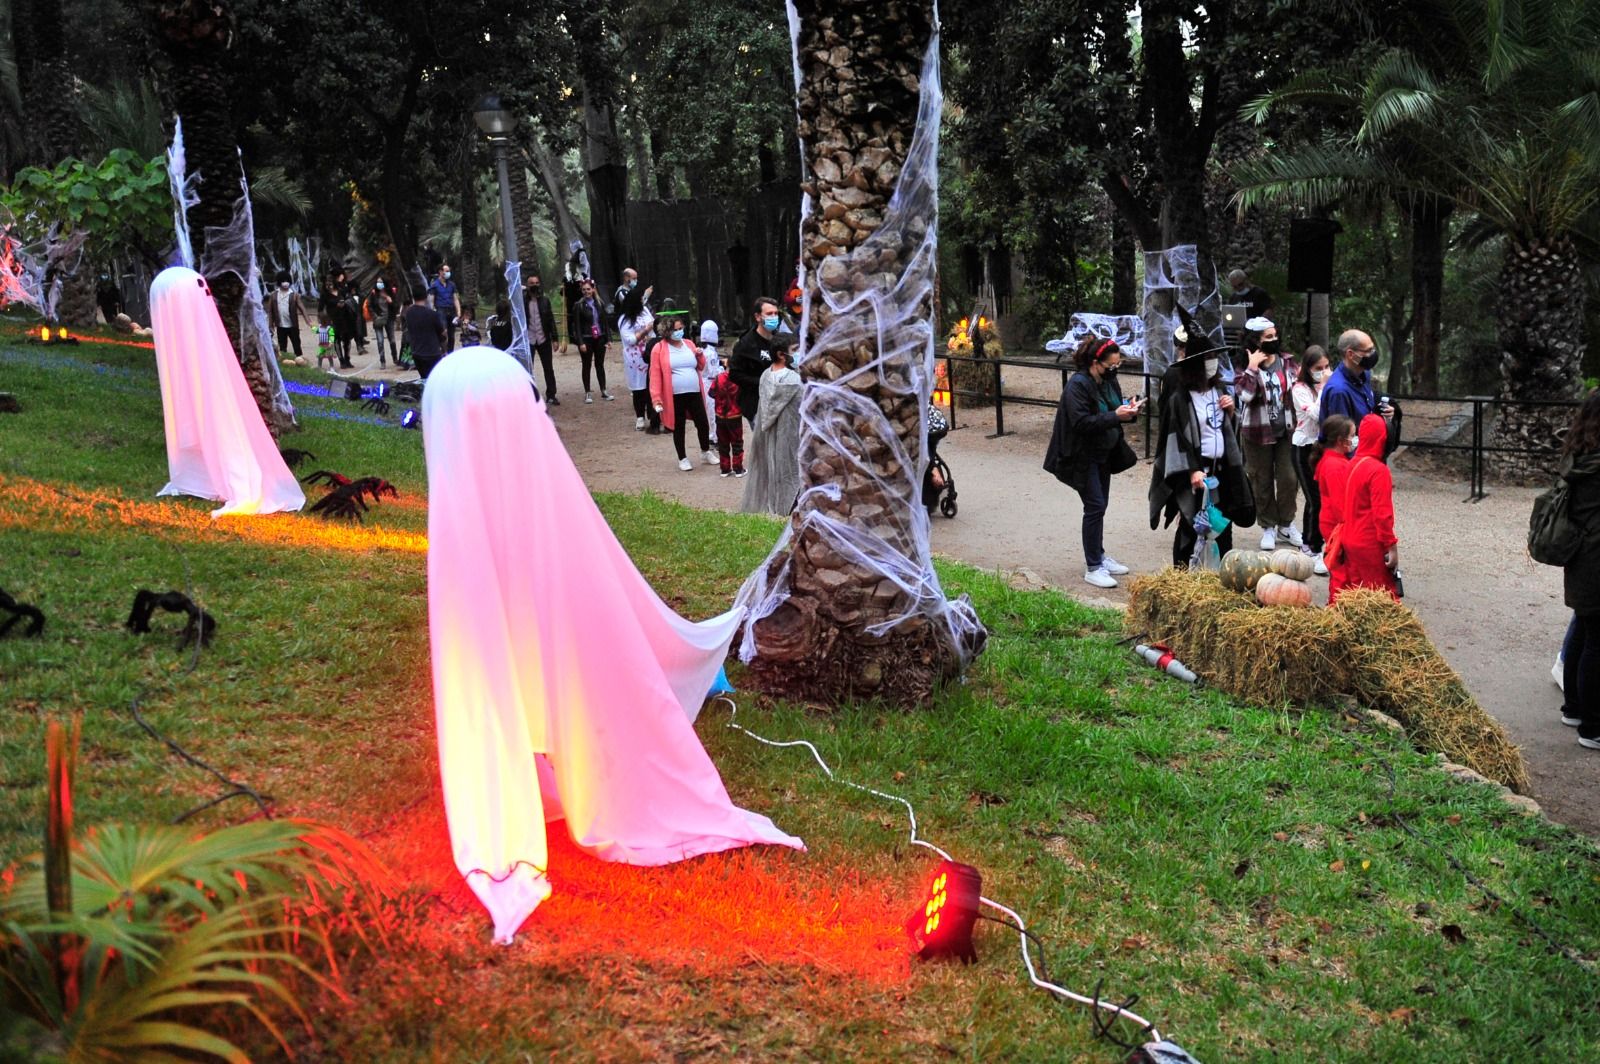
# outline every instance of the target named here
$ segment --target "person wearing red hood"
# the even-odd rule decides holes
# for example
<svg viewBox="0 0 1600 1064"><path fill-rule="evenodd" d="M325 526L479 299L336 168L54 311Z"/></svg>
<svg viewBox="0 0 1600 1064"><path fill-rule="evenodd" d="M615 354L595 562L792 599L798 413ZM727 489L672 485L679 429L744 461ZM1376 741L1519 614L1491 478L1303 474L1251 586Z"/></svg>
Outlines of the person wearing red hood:
<svg viewBox="0 0 1600 1064"><path fill-rule="evenodd" d="M1330 590L1330 605L1345 590L1361 587L1383 589L1399 600L1396 572L1399 566L1398 545L1394 529L1393 486L1392 475L1383 458L1387 436L1387 426L1380 414L1368 413L1359 423L1357 448L1348 473L1343 514L1344 579L1338 591Z"/></svg>

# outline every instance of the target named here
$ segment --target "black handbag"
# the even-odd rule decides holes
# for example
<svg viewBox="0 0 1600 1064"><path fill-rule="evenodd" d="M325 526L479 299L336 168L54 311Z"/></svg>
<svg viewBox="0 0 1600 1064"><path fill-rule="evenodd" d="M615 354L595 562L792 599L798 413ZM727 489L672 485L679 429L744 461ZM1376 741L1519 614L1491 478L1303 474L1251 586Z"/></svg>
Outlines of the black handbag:
<svg viewBox="0 0 1600 1064"><path fill-rule="evenodd" d="M1117 443L1107 458L1107 469L1113 475L1128 470L1137 464L1138 459L1136 454L1127 441L1125 437L1120 437Z"/></svg>

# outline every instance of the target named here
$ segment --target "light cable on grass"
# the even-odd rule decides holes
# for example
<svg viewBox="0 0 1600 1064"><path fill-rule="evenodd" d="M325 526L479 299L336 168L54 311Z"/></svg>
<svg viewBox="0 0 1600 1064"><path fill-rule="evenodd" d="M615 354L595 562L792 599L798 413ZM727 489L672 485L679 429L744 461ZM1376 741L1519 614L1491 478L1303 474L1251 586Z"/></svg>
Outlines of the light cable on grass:
<svg viewBox="0 0 1600 1064"><path fill-rule="evenodd" d="M1022 917L1012 909L987 897L980 896L980 902L1009 917L1018 932L1023 961L1031 983L1060 997L1127 1020L1135 1024L1149 1036L1151 1042L1162 1042L1162 1036L1152 1023L1121 1005L1078 994L1040 976L1028 947L1030 938L1037 939L1028 929ZM933 843L919 838L914 807L905 798L839 778L822 757L815 745L805 740L775 740L764 737L737 723L737 704L730 696L721 693L714 700L728 703L730 710L730 719L726 727L736 730L767 746L778 748L802 747L807 749L830 781L899 804L905 808L909 820L911 844L930 849L946 860L954 860L946 851ZM1097 1034L1109 1035L1106 1029L1096 1022ZM1044 966L1042 946L1040 946L1040 967Z"/></svg>

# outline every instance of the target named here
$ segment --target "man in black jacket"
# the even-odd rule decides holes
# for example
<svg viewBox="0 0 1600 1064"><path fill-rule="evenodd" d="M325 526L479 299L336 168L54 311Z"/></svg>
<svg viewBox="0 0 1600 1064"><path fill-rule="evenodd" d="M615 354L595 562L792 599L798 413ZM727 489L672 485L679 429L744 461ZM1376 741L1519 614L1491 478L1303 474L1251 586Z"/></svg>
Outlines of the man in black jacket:
<svg viewBox="0 0 1600 1064"><path fill-rule="evenodd" d="M755 326L741 336L733 348L728 371L730 377L738 386L738 401L741 414L752 427L758 406L761 374L771 366L772 351L787 343L779 334L782 319L778 302L771 297L762 296L755 301L752 310Z"/></svg>
<svg viewBox="0 0 1600 1064"><path fill-rule="evenodd" d="M543 294L540 276L536 272L526 279L524 291L529 349L536 353L542 365L545 384L544 398L548 406L560 405L556 395L556 384L553 369L553 341L556 335L556 325L551 300Z"/></svg>

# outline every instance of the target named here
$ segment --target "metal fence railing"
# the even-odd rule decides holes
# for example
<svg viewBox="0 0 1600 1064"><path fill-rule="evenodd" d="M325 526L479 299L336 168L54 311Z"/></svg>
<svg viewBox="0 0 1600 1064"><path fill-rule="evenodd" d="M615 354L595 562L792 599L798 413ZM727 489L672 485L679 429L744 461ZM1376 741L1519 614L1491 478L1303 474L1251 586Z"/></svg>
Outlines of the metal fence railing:
<svg viewBox="0 0 1600 1064"><path fill-rule="evenodd" d="M1468 453L1469 461L1470 503L1485 498L1489 455L1517 456L1535 459L1552 459L1558 455L1561 441L1552 438L1548 447L1514 446L1494 443L1491 435L1497 411L1509 407L1577 409L1580 400L1511 400L1493 396L1423 396L1396 394L1390 396L1396 405L1414 404L1472 405L1469 443L1402 438L1401 443L1413 449ZM946 379L950 392L950 420L952 429L959 427L956 417L957 399L976 400L993 409L995 431L986 437L992 439L1012 434L1005 427L1005 408L1007 404L1055 408L1059 401L1034 395L1008 394L1003 390L1002 369L1007 367L1043 371L1058 377L1071 366L1064 360L1057 362L1053 356L984 358L944 353L937 357L946 363ZM1160 399L1161 375L1141 369L1142 393L1150 399L1141 415L1144 458L1151 459L1156 440L1153 426ZM978 363L993 369L992 393L984 395L955 387L954 363ZM1123 377L1132 376L1125 360Z"/></svg>

